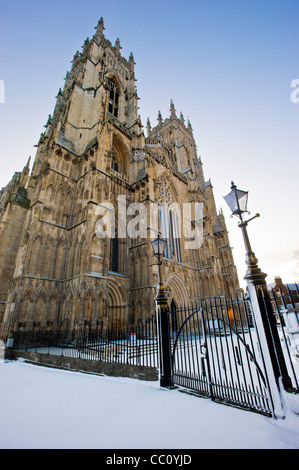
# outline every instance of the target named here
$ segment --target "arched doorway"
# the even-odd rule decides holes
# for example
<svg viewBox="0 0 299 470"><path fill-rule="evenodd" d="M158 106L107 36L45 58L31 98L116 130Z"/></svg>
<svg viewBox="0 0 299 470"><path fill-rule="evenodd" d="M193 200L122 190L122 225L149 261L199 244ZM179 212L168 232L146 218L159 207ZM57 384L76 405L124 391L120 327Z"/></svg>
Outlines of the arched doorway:
<svg viewBox="0 0 299 470"><path fill-rule="evenodd" d="M185 283L181 277L177 274L173 272L168 278L166 282L165 288L168 293L168 301L170 306L172 301L179 307L185 304L186 306L189 302L190 297L186 287Z"/></svg>

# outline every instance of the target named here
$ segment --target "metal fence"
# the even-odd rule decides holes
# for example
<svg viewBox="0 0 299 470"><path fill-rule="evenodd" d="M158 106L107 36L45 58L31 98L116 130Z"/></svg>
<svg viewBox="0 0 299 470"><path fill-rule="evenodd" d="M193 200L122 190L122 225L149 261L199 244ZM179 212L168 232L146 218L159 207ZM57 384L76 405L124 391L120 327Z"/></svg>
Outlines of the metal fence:
<svg viewBox="0 0 299 470"><path fill-rule="evenodd" d="M169 326L169 343L172 379L174 384L193 391L200 395L228 404L270 416L274 414L270 387L262 349L256 329L250 299L244 295L234 300L221 297L200 299L196 304L180 307L173 304L166 314ZM119 329L108 329L100 325L92 328L90 322L64 324L16 323L12 329L13 348L74 358L158 368L160 364L157 318L159 311L141 325ZM299 337L299 293L298 284L283 292L271 291L270 298L285 359L294 390L299 391L298 381L299 373L299 346L296 342Z"/></svg>
<svg viewBox="0 0 299 470"><path fill-rule="evenodd" d="M50 354L57 355L79 359L85 359L95 361L114 362L125 364L153 367L158 367L158 349L156 319L156 314L144 323L134 327L121 329L107 329L100 325L95 328L91 328L88 322L78 323L71 326L67 324L58 324L52 323L42 328L40 324L35 325L31 322L25 323L19 323L14 326L14 332L10 335L13 339L13 343L11 346L15 349L36 352L43 354Z"/></svg>
<svg viewBox="0 0 299 470"><path fill-rule="evenodd" d="M295 389L299 390L299 285L297 284L283 286L283 290L278 290L272 289L270 292L270 298L273 311L276 318L276 322L279 335L288 370Z"/></svg>
<svg viewBox="0 0 299 470"><path fill-rule="evenodd" d="M215 400L268 415L274 415L274 407L271 391L270 382L262 348L256 328L250 299L244 295L236 300L217 297L201 299L196 304L172 309L169 315L169 323L171 342L172 373L174 383ZM299 363L299 290L297 284L283 293L272 291L270 297L277 328L287 369L292 383L292 391L298 393Z"/></svg>
<svg viewBox="0 0 299 470"><path fill-rule="evenodd" d="M174 383L217 401L255 411L271 416L272 410L271 398L268 392L267 374L263 367L263 361L261 349L253 325L250 303L248 299L228 300L223 297L215 297L202 300L196 304L186 307L178 308L171 315L172 370Z"/></svg>

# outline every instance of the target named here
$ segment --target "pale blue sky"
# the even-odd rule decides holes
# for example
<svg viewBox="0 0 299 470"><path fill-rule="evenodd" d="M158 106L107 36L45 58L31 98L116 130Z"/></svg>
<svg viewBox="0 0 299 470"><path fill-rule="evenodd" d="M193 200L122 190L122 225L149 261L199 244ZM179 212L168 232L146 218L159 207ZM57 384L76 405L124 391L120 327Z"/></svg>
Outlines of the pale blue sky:
<svg viewBox="0 0 299 470"><path fill-rule="evenodd" d="M0 188L8 183L14 172L22 169L29 155L35 156L35 147L48 115L52 114L58 89L63 86L66 72L76 51L80 50L87 36L92 38L97 21L103 16L106 36L113 44L119 36L122 48L122 55L128 58L131 51L134 55L141 118L144 125L148 116L154 126L160 109L163 118L168 117L171 98L178 114L182 111L186 119L190 118L198 149L203 161L206 180L211 177L218 209L222 207L225 214L241 283L246 270L242 237L236 219L229 218L229 211L222 197L229 192L232 178L240 189L249 190L249 209L253 214L259 211L262 216L249 224L250 238L261 267L268 275L267 281L272 283L275 275L281 275L285 282L293 282L296 263L293 258L294 251L299 250L298 223L298 205L299 105L291 102L291 81L299 77L298 54L299 32L299 0L154 0L150 1L140 0L51 0L0 0L0 78L5 84L5 103L0 104Z"/></svg>

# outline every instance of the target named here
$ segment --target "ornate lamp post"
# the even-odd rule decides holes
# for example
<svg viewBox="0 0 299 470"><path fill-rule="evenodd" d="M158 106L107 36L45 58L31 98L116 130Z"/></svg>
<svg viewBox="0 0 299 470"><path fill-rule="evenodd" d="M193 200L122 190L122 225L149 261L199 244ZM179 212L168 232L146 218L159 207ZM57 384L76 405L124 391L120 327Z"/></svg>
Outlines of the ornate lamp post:
<svg viewBox="0 0 299 470"><path fill-rule="evenodd" d="M276 402L278 403L277 408L281 406L280 387L280 379L285 390L292 389L292 383L288 374L274 315L265 279L267 274L263 273L258 266L258 261L251 247L247 231L247 226L250 221L261 215L257 214L244 222L243 218L243 214L247 212L248 191L243 191L238 189L232 181L231 186L231 191L224 198L232 212L232 216L237 215L241 222L237 225L241 228L246 251L246 257L247 271L244 278L247 282L249 294L251 299L257 331L259 335L264 354L266 358L266 369L272 383L272 392L275 387L278 394ZM274 380L275 384L271 380L271 375Z"/></svg>
<svg viewBox="0 0 299 470"><path fill-rule="evenodd" d="M239 217L240 221L241 222L237 225L241 228L245 246L246 252L246 263L248 267L245 279L247 279L247 275L251 275L255 273L263 274L264 278L268 275L262 273L257 264L258 261L253 252L250 243L247 231L247 226L249 222L255 218L261 216L258 213L253 217L246 221L243 221L242 215L247 212L248 191L244 191L237 189L236 185L231 181L231 192L224 197L224 198L232 212L231 216L235 215Z"/></svg>
<svg viewBox="0 0 299 470"><path fill-rule="evenodd" d="M172 377L170 348L169 335L169 311L167 302L167 298L165 294L165 287L162 278L162 263L165 252L166 240L160 237L160 232L158 232L157 238L151 242L153 253L158 259L157 263L159 271L159 282L158 293L155 299L157 306L158 333L159 337L160 368L160 385L163 387L168 387L173 385Z"/></svg>

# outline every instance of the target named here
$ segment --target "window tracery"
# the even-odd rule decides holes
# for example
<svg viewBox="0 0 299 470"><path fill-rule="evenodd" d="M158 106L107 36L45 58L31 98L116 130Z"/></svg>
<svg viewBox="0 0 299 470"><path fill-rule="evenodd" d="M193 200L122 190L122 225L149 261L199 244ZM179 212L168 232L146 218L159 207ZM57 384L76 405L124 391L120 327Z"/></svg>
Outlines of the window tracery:
<svg viewBox="0 0 299 470"><path fill-rule="evenodd" d="M111 169L117 172L119 171L119 166L117 158L115 152L112 153L111 164Z"/></svg>
<svg viewBox="0 0 299 470"><path fill-rule="evenodd" d="M119 102L120 92L119 88L117 84L113 78L108 78L107 85L108 85L109 95L108 109L109 113L110 113L117 118L118 118L119 108Z"/></svg>
<svg viewBox="0 0 299 470"><path fill-rule="evenodd" d="M173 202L173 197L171 191L170 191L165 177L163 176L158 180L157 185L159 194L158 199L159 203L169 204Z"/></svg>
<svg viewBox="0 0 299 470"><path fill-rule="evenodd" d="M174 253L178 262L182 262L182 258L180 240L180 226L181 222L180 217L171 205L176 205L175 200L164 175L158 180L157 185L159 194L158 196L160 223L160 227L162 234L162 238L165 238L167 241L165 253L165 257L169 259L173 259L173 255Z"/></svg>

